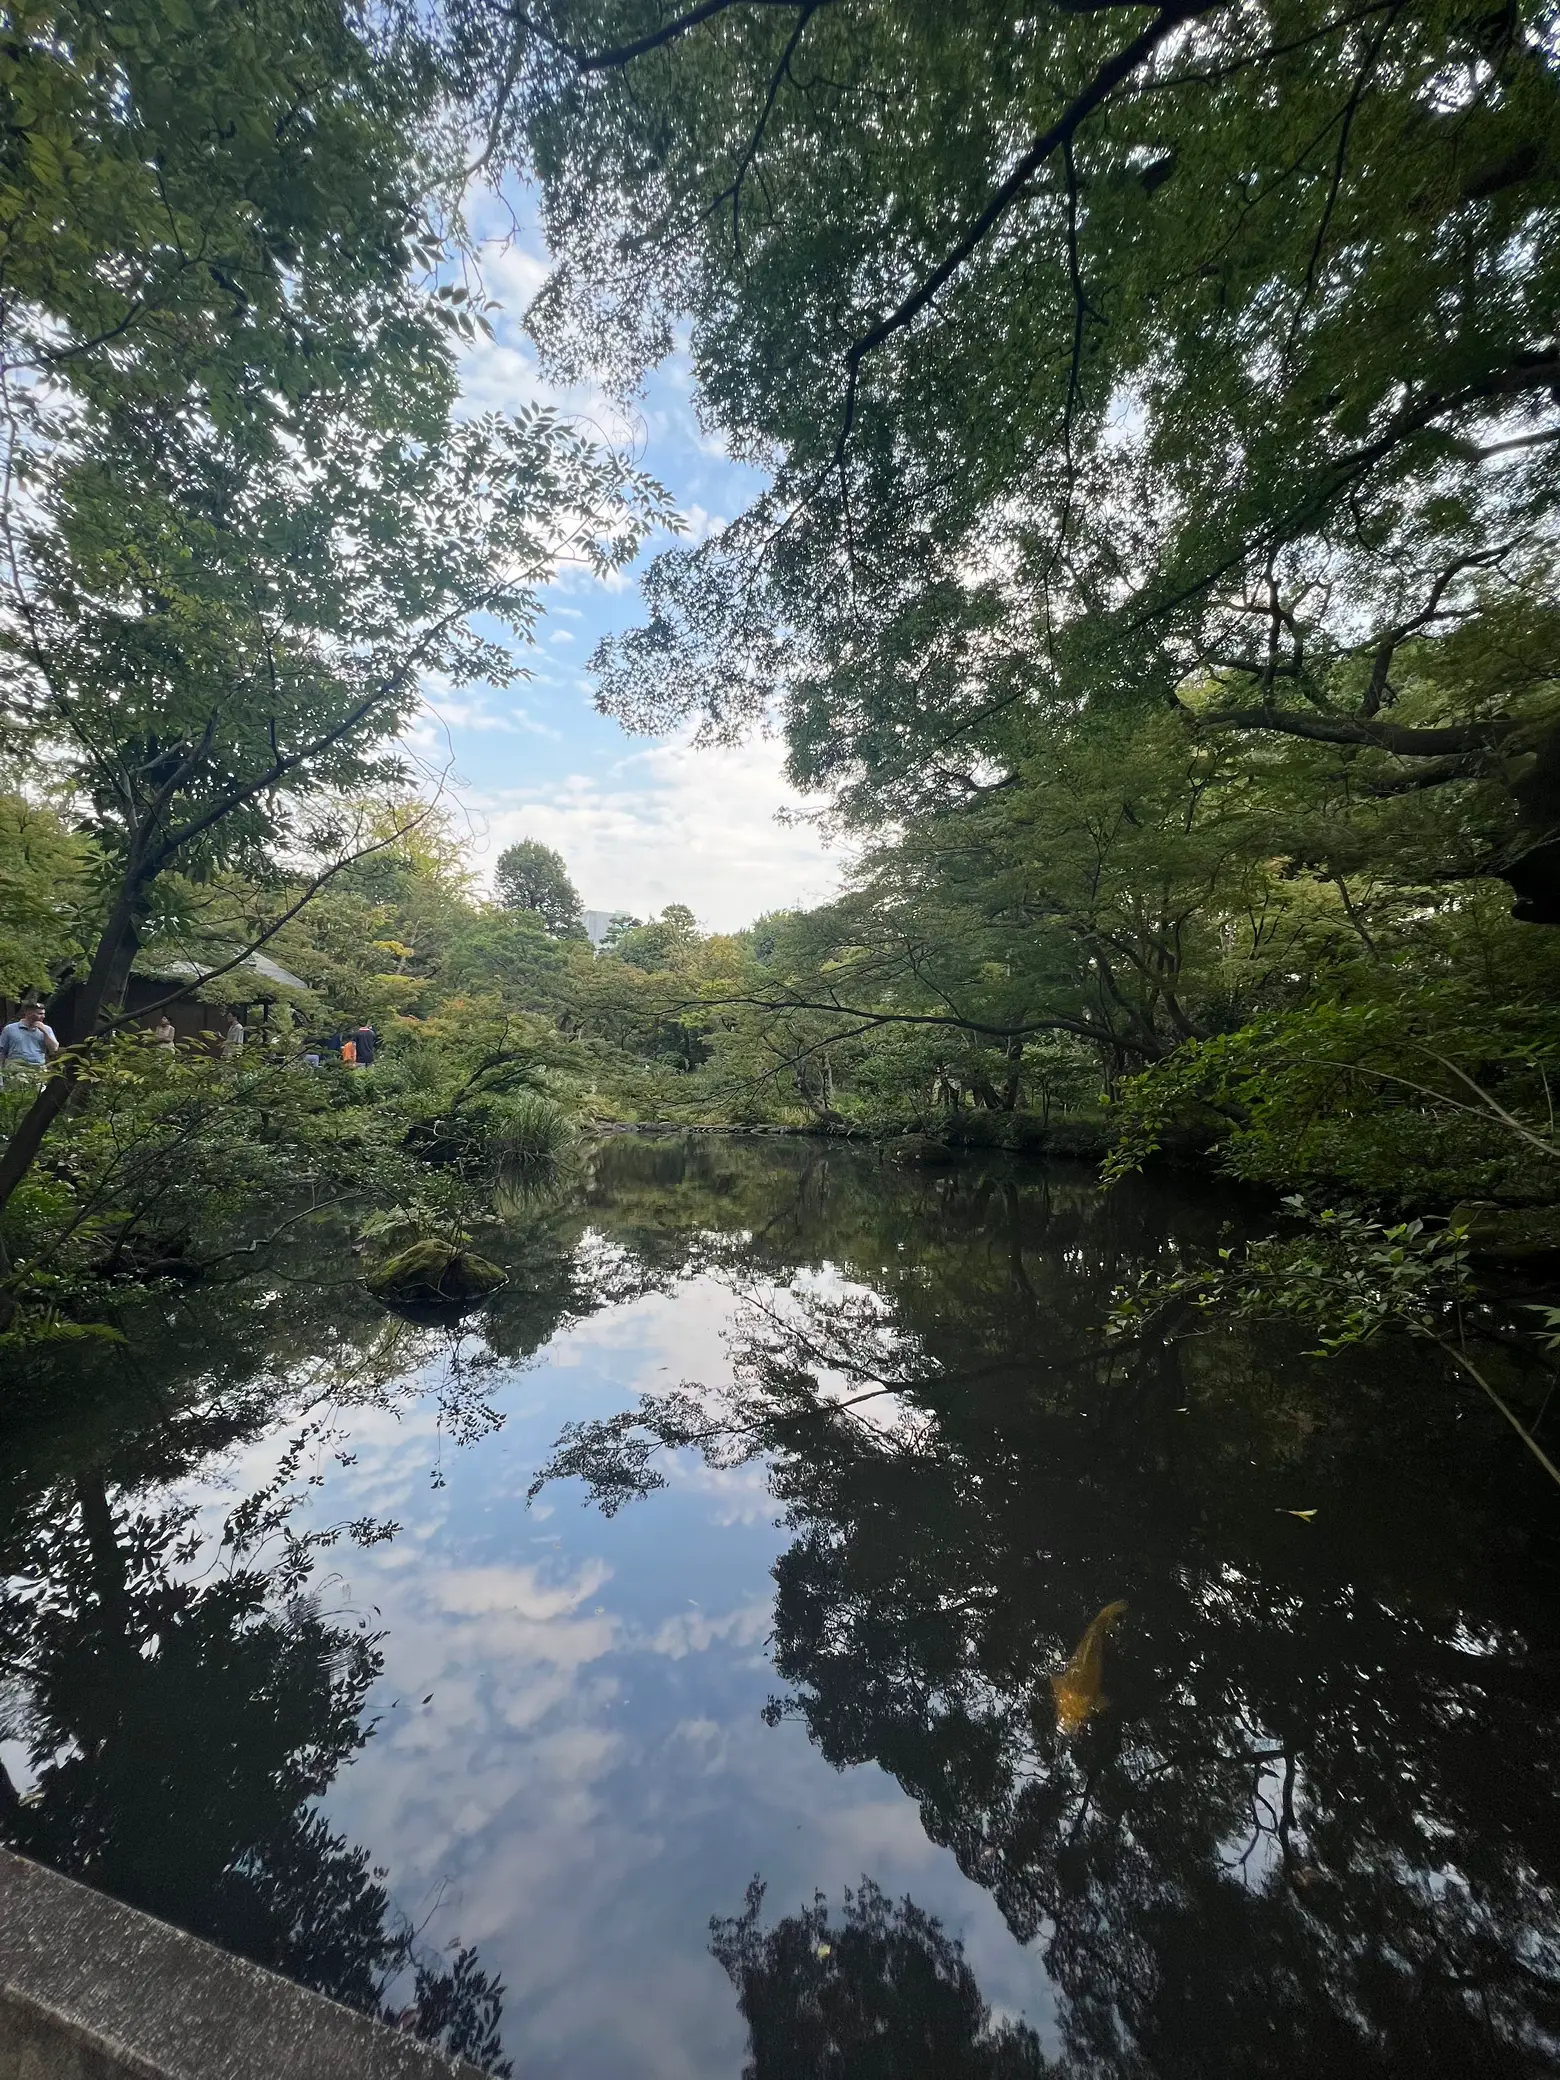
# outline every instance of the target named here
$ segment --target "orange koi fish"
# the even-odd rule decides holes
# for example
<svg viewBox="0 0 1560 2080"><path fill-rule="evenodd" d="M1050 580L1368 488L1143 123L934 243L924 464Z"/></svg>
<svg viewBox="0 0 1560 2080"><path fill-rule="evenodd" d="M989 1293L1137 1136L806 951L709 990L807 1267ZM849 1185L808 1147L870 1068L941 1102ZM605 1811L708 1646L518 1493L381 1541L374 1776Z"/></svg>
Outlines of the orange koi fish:
<svg viewBox="0 0 1560 2080"><path fill-rule="evenodd" d="M1108 1603L1090 1623L1065 1668L1050 1677L1059 1728L1065 1734L1073 1734L1106 1703L1102 1690L1105 1640L1129 1608L1124 1601Z"/></svg>

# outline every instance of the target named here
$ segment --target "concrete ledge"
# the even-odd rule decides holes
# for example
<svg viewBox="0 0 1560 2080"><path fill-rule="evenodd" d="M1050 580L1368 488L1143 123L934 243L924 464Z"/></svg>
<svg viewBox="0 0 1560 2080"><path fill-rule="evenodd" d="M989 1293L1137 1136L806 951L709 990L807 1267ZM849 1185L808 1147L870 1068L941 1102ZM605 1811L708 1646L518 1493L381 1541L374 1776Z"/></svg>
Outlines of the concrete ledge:
<svg viewBox="0 0 1560 2080"><path fill-rule="evenodd" d="M14 1854L0 1850L0 2080L483 2080L470 2063L445 2057L410 2037Z"/></svg>

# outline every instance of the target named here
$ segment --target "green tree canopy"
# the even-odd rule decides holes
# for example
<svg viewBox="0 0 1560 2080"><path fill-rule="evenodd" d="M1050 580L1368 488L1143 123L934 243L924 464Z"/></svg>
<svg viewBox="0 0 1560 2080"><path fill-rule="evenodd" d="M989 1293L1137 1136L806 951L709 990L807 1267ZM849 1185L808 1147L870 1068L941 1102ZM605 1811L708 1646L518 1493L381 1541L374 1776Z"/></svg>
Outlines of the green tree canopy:
<svg viewBox="0 0 1560 2080"><path fill-rule="evenodd" d="M494 886L497 900L506 910L535 912L553 937L577 937L583 934L583 907L561 854L535 840L521 840L501 853L495 867Z"/></svg>
<svg viewBox="0 0 1560 2080"><path fill-rule="evenodd" d="M614 931L609 941L611 950L628 963L649 972L679 968L684 965L698 938L697 920L690 908L681 904L669 904L658 916L643 924L629 923Z"/></svg>
<svg viewBox="0 0 1560 2080"><path fill-rule="evenodd" d="M559 369L606 365L626 384L667 349L686 311L702 409L739 455L774 465L774 485L723 536L661 559L649 578L650 623L603 650L605 704L645 723L693 712L725 730L781 696L798 779L867 785L861 811L988 783L1004 769L992 722L1048 701L1144 700L1168 706L1189 733L1296 734L1346 751L1363 786L1452 787L1479 822L1484 868L1507 876L1531 917L1560 918L1560 735L1556 735L1553 510L1557 468L1560 104L1551 7L1254 5L1236 0L1133 6L825 0L671 8L643 0L545 0L520 18L472 3L462 13L472 65L485 53L505 95L494 135L540 174L557 268L531 319ZM1410 689L1408 646L1421 634L1477 645L1500 669Z"/></svg>

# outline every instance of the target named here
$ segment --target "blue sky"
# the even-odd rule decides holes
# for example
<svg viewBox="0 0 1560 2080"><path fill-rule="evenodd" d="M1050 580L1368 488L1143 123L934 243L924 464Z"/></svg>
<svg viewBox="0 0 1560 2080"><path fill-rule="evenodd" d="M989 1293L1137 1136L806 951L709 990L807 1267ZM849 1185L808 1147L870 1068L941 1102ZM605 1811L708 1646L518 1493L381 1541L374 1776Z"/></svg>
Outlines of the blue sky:
<svg viewBox="0 0 1560 2080"><path fill-rule="evenodd" d="M525 661L535 676L506 690L425 688L429 711L412 742L432 762L453 758L453 789L470 825L476 865L486 879L501 847L522 836L538 839L562 851L587 907L648 915L672 901L687 903L707 929L733 930L767 909L821 901L838 883L842 856L825 848L812 827L779 824L776 812L803 805L783 781L779 743L759 738L734 748L694 749L687 733L675 738L635 737L594 711L587 661L602 634L634 624L642 612L635 573L603 585L584 570L566 570L548 590L538 640ZM513 410L532 400L547 399L619 440L629 433L641 462L671 491L695 540L742 510L762 481L697 425L687 358L677 354L653 374L630 427L603 395L558 389L545 381L522 325L523 312L545 277L545 250L527 209L518 232L500 239L500 211L492 205L476 227L495 233L482 262L486 288L503 307L491 315L495 338L470 348L463 365L463 390L471 408Z"/></svg>

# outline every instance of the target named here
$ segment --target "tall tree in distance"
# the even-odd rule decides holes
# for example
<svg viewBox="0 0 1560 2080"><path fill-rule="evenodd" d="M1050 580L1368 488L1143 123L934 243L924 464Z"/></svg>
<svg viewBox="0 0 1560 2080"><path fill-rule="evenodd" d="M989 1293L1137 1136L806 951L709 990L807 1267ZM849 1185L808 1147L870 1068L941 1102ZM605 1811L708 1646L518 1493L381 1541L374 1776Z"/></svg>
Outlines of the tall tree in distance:
<svg viewBox="0 0 1560 2080"><path fill-rule="evenodd" d="M502 851L495 866L494 887L498 903L509 911L536 913L551 937L576 939L584 935L583 906L561 853L534 840L521 840Z"/></svg>

